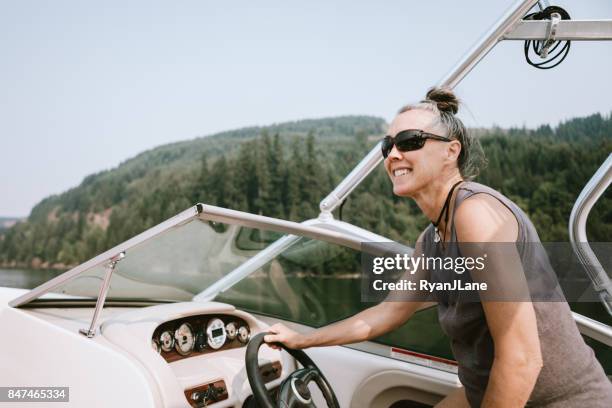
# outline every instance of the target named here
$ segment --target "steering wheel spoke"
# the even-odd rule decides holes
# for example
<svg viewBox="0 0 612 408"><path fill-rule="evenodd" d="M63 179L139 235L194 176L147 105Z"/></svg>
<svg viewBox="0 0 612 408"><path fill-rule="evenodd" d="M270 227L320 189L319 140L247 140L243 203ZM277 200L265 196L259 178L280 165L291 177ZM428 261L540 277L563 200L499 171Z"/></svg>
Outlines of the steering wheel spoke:
<svg viewBox="0 0 612 408"><path fill-rule="evenodd" d="M313 381L315 381L319 377L319 373L318 369L317 369L310 367L309 368L305 368L296 370L292 375L294 376L306 384L308 384Z"/></svg>
<svg viewBox="0 0 612 408"><path fill-rule="evenodd" d="M300 363L305 368L297 369L282 382L278 396L278 401L273 401L267 391L260 372L258 362L258 350L264 342L264 336L268 333L260 333L252 337L247 347L245 358L247 375L254 397L261 408L316 408L307 384L314 382L320 390L329 408L339 408L339 403L329 383L314 362L301 350L288 349L283 344L278 344Z"/></svg>

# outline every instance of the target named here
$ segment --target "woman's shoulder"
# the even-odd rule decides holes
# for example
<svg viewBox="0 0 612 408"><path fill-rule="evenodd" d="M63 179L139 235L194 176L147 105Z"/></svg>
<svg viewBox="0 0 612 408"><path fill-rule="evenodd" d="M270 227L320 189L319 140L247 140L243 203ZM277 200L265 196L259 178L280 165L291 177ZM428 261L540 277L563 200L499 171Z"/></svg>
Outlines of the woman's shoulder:
<svg viewBox="0 0 612 408"><path fill-rule="evenodd" d="M481 193L493 194L493 195L502 197L507 198L502 193L487 185L473 181L464 181L458 188L458 190L471 195Z"/></svg>
<svg viewBox="0 0 612 408"><path fill-rule="evenodd" d="M521 212L520 208L516 203L499 191L487 185L472 181L467 181L459 186L457 196L455 203L455 208L459 207L462 203L464 201L469 198L480 199L487 199L488 196L496 199L513 213Z"/></svg>
<svg viewBox="0 0 612 408"><path fill-rule="evenodd" d="M483 184L472 182L468 182L459 188L466 193L457 196L455 218L454 223L459 241L479 242L498 241L498 242L515 241L517 237L520 217L516 212L516 205L501 193Z"/></svg>

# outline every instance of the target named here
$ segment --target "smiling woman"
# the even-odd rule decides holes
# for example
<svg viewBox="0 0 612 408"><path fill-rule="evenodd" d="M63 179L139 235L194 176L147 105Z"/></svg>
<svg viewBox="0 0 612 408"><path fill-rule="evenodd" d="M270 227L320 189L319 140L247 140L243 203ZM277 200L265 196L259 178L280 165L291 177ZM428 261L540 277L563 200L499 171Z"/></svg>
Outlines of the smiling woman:
<svg viewBox="0 0 612 408"><path fill-rule="evenodd" d="M609 406L612 402L612 388L599 364L580 336L572 319L568 305L563 301L535 302L495 302L495 298L488 296L486 301L476 302L460 301L461 293L449 291L443 294L437 293L439 322L450 337L454 355L459 364L459 377L465 388L465 397L471 406L522 406L528 402L536 406L579 406L584 399L601 401L590 406ZM384 164L393 183L395 194L412 198L433 223L421 235L421 249L428 256L463 256L457 243L516 242L519 249L513 258L521 270L537 270L539 278L552 274L544 252L526 250L525 243L539 243L538 234L526 214L514 203L495 190L475 182L466 181L476 175L479 147L456 116L459 104L454 94L449 90L431 89L422 103L402 108L390 127L391 134L398 138L407 129L421 129L425 132L446 136L447 140L433 140L422 143L420 149L402 150L399 145L389 151ZM428 271L430 282L443 282L449 279L448 272L434 267ZM495 257L489 257L488 270L497 269L501 276L510 274L507 258L502 265L495 265ZM412 169L408 175L398 176L396 170L404 165ZM525 276L527 286L533 283Z"/></svg>

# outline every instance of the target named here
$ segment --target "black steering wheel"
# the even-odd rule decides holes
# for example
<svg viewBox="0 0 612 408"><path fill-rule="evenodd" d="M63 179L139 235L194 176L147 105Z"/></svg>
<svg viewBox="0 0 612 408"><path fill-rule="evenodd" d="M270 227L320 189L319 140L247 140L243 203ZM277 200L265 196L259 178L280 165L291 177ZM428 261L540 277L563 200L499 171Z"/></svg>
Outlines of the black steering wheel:
<svg viewBox="0 0 612 408"><path fill-rule="evenodd" d="M261 408L287 408L316 407L312 400L308 384L313 381L321 391L329 408L340 408L339 403L329 383L314 362L301 350L288 349L282 343L277 343L301 364L304 368L293 371L281 384L276 404L269 395L261 375L258 362L258 350L264 342L264 336L269 333L259 333L251 338L246 351L245 360L247 376L256 401Z"/></svg>

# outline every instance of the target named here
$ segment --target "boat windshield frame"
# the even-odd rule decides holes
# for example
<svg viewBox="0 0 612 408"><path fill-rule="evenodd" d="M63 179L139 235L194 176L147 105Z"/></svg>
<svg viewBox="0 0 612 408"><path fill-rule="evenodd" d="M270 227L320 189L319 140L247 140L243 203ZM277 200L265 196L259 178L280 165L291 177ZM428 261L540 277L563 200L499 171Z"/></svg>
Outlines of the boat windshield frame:
<svg viewBox="0 0 612 408"><path fill-rule="evenodd" d="M9 302L10 307L20 307L48 293L59 286L76 278L91 269L108 263L122 253L129 257L129 250L145 242L150 240L171 229L185 224L196 219L204 221L224 223L243 227L258 228L276 232L328 242L361 251L361 240L346 233L285 220L233 210L221 207L198 203L163 222L146 230L87 261L44 283ZM286 235L279 239L285 239Z"/></svg>

